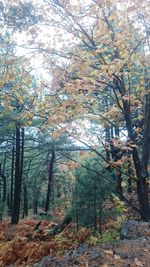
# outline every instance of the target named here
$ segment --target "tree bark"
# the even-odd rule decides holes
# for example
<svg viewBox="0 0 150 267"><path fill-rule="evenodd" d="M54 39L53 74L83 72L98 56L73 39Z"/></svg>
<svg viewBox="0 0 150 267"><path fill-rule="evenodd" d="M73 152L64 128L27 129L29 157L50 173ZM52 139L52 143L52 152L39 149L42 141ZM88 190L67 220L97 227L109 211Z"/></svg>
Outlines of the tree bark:
<svg viewBox="0 0 150 267"><path fill-rule="evenodd" d="M57 225L56 225L52 231L51 231L50 235L57 235L64 230L67 226L72 220L72 218L68 215L66 215L62 221Z"/></svg>
<svg viewBox="0 0 150 267"><path fill-rule="evenodd" d="M116 187L116 191L120 193L119 196L119 197L122 201L122 197L121 197L123 194L122 183L122 179L121 168L118 168L118 170L116 170L115 175Z"/></svg>
<svg viewBox="0 0 150 267"><path fill-rule="evenodd" d="M35 215L38 214L38 193L36 192L34 192L33 206L33 212Z"/></svg>
<svg viewBox="0 0 150 267"><path fill-rule="evenodd" d="M106 152L106 159L109 161L111 157L110 156L110 146L109 148L110 140L110 131L109 127L106 127L105 130L105 134L106 146L106 150L105 148Z"/></svg>
<svg viewBox="0 0 150 267"><path fill-rule="evenodd" d="M141 214L144 221L149 221L150 219L150 209L148 195L148 189L147 176L145 173L145 168L144 168L139 156L138 151L135 145L135 139L134 130L132 124L130 106L130 102L127 100L123 98L126 94L126 92L124 84L123 77L121 77L123 78L115 81L117 89L118 89L122 97L123 108L124 113L124 117L126 124L129 140L132 146L132 153L137 179L137 191ZM148 123L146 117L144 117L145 123ZM145 156L144 146L143 148L143 153Z"/></svg>
<svg viewBox="0 0 150 267"><path fill-rule="evenodd" d="M22 177L23 163L24 142L24 130L23 128L21 133L20 125L16 125L16 147L15 164L15 177L14 194L14 198L12 212L11 220L11 224L18 224L20 212L20 208L21 192ZM22 138L22 143L21 140L21 136Z"/></svg>
<svg viewBox="0 0 150 267"><path fill-rule="evenodd" d="M142 216L142 219L145 221L149 221L150 219L150 211L148 195L148 184L146 178L145 171L139 157L139 155L136 147L134 146L133 149L132 153L134 165L135 167L137 179L137 191L140 208ZM125 116L128 133L128 135L130 139L131 142L133 142L133 146L135 143L134 136L134 132L132 126L130 115L130 113L126 113ZM127 104L128 103L125 103L125 107ZM126 108L125 109L126 111Z"/></svg>
<svg viewBox="0 0 150 267"><path fill-rule="evenodd" d="M143 150L142 157L142 162L146 177L148 178L148 173L147 169L150 155L150 92L149 94L145 96L145 105L144 118L144 122L143 137L143 141L142 152Z"/></svg>
<svg viewBox="0 0 150 267"><path fill-rule="evenodd" d="M49 166L49 171L48 169L49 174L48 177L48 182L47 193L45 207L45 212L47 212L49 208L50 200L51 186L53 178L54 170L55 154L54 150L52 150L51 160Z"/></svg>
<svg viewBox="0 0 150 267"><path fill-rule="evenodd" d="M23 218L26 216L28 216L28 202L27 189L26 185L24 185L23 188L24 195L23 204Z"/></svg>
<svg viewBox="0 0 150 267"><path fill-rule="evenodd" d="M11 167L11 178L10 193L10 212L12 212L13 198L13 194L14 180L14 166L15 152L15 137L13 133L13 135L12 139L13 137L12 143L13 141L12 148L12 152Z"/></svg>
<svg viewBox="0 0 150 267"><path fill-rule="evenodd" d="M6 176L5 176L1 167L1 163L0 166L0 175L2 178L3 192L2 190L3 193L2 198L2 202L6 202L7 188L7 181Z"/></svg>
<svg viewBox="0 0 150 267"><path fill-rule="evenodd" d="M128 188L127 191L128 189L128 193L132 193L132 181L131 174L132 176L131 163L131 157L128 156L128 164L127 162L128 166L128 172L129 176L127 181L128 183Z"/></svg>

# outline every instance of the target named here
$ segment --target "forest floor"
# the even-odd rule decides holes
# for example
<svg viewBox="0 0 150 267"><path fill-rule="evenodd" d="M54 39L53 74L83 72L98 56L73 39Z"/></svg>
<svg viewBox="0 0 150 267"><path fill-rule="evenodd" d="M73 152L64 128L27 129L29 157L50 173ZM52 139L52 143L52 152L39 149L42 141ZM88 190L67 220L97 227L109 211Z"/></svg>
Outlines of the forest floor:
<svg viewBox="0 0 150 267"><path fill-rule="evenodd" d="M35 228L37 224L37 220L31 219L23 220L16 226L11 226L9 220L4 220L0 225L0 266L5 267L64 267L78 266L83 267L97 267L101 266L106 267L133 267L150 266L150 240L149 236L134 240L119 240L109 244L101 244L97 245L89 242L90 231L86 229L82 229L77 232L75 230L75 225L71 224L61 233L56 236L49 236L49 229L53 227L55 223L46 221L42 221L39 229L35 231Z"/></svg>
<svg viewBox="0 0 150 267"><path fill-rule="evenodd" d="M35 265L35 267L43 267L54 266L58 267L60 266L69 267L73 266L75 267L79 266L86 267L97 267L101 266L106 267L130 267L141 266L149 267L150 265L150 241L132 240L127 240L123 241L119 241L112 245L99 246L95 246L87 248L84 252L80 253L78 251L80 251L82 247L81 245L78 249L74 254L74 256L70 256L62 262L64 264L60 265L59 264L59 260L55 259L51 265L43 264L45 259L45 264L46 262L46 258L41 261L42 264ZM79 255L77 255L77 251L78 252Z"/></svg>
<svg viewBox="0 0 150 267"><path fill-rule="evenodd" d="M150 267L150 232L149 223L146 229L141 222L141 228L136 228L134 222L132 227L133 233L132 239L121 240L119 239L120 233L120 229L122 222L119 217L114 217L110 216L107 220L103 222L102 228L102 232L106 234L107 239L101 240L100 234L93 235L89 229L85 228L80 228L77 232L76 225L77 224L71 223L60 233L56 235L51 234L54 228L63 218L64 214L57 214L54 221L50 221L43 219L40 217L34 217L31 215L27 218L22 220L16 225L10 225L10 218L4 218L2 222L0 222L0 266L3 267L77 267L128 267ZM131 217L138 221L139 217L131 207L132 206L128 206L123 212L124 220L129 222ZM105 206L105 211L110 211L114 208L114 203L108 201ZM112 243L108 238L108 234L110 238L110 234L116 233ZM132 202L137 205L137 199L133 196ZM136 233L139 231L138 236Z"/></svg>

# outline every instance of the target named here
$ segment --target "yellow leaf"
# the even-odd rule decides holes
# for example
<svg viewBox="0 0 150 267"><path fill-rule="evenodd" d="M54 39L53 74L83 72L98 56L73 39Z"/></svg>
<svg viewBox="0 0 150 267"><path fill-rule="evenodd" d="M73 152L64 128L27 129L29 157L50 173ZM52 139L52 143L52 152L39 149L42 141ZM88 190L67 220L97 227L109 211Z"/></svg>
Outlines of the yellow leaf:
<svg viewBox="0 0 150 267"><path fill-rule="evenodd" d="M104 254L105 253L109 255L113 255L113 251L111 250L104 250Z"/></svg>
<svg viewBox="0 0 150 267"><path fill-rule="evenodd" d="M123 188L126 187L126 184L123 180L121 183L121 187Z"/></svg>
<svg viewBox="0 0 150 267"><path fill-rule="evenodd" d="M122 258L118 255L114 255L114 257L116 260L120 260Z"/></svg>
<svg viewBox="0 0 150 267"><path fill-rule="evenodd" d="M135 257L135 262L136 266L140 267L144 266L144 264L136 258Z"/></svg>

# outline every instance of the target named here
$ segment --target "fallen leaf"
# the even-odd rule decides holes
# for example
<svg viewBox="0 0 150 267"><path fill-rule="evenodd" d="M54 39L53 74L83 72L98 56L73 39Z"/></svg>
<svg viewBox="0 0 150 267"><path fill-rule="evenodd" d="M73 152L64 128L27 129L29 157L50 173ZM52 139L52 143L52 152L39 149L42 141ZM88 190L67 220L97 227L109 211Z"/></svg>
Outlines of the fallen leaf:
<svg viewBox="0 0 150 267"><path fill-rule="evenodd" d="M143 265L144 267L144 264L136 258L135 257L135 262L136 266L142 267Z"/></svg>
<svg viewBox="0 0 150 267"><path fill-rule="evenodd" d="M104 250L105 253L111 255L113 255L113 251L111 250Z"/></svg>
<svg viewBox="0 0 150 267"><path fill-rule="evenodd" d="M117 261L118 260L122 258L118 255L114 255L114 257Z"/></svg>

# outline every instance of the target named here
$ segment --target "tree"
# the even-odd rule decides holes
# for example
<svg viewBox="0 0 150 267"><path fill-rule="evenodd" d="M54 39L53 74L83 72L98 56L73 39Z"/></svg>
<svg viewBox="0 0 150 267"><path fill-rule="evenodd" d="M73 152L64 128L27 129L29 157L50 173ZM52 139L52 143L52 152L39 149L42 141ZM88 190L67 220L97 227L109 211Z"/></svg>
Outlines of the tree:
<svg viewBox="0 0 150 267"><path fill-rule="evenodd" d="M2 45L1 56L3 64L0 69L1 73L1 89L0 93L1 103L1 122L0 126L1 138L1 145L7 152L6 164L8 169L7 174L7 182L6 177L2 171L1 174L3 177L3 186L5 194L5 201L6 199L6 188L8 191L8 197L9 201L8 205L11 212L11 223L14 224L18 223L19 219L21 198L22 179L24 170L23 166L24 162L24 155L25 127L28 127L32 122L33 114L31 110L33 106L35 95L33 96L34 89L34 85L32 85L32 76L29 75L27 76L25 71L22 66L23 64L21 60L15 55L15 51L14 46L10 44L10 36L6 34L2 39ZM8 143L9 147L7 149L6 142ZM10 185L10 195L8 188ZM8 180L11 175L11 181ZM11 148L12 150L12 156L11 153Z"/></svg>
<svg viewBox="0 0 150 267"><path fill-rule="evenodd" d="M49 163L48 166L48 182L47 193L45 207L45 212L47 212L49 208L50 195L52 183L54 171L55 156L55 152L53 149L51 153L51 158Z"/></svg>
<svg viewBox="0 0 150 267"><path fill-rule="evenodd" d="M12 212L11 220L11 224L17 224L19 220L20 208L21 189L22 183L23 162L24 158L24 129L20 130L20 126L18 125L16 125L16 146L15 153L16 151L15 162L15 177L14 194L14 198Z"/></svg>
<svg viewBox="0 0 150 267"><path fill-rule="evenodd" d="M118 126L127 131L128 136L127 141L127 151L130 150L132 155L137 179L137 191L142 219L146 221L150 219L150 213L148 197L148 174L147 169L149 153L149 146L145 151L145 140L148 140L148 136L149 92L146 87L149 83L148 74L149 73L148 64L149 53L147 48L149 41L149 34L147 28L149 24L148 17L149 8L146 0L140 3L135 1L131 4L129 0L124 7L115 1L95 1L89 4L87 9L87 5L77 5L76 8L69 2L57 1L47 1L52 9L60 18L57 22L60 28L62 27L64 31L72 35L77 40L76 45L72 47L64 54L60 52L60 56L69 58L71 62L70 66L63 69L56 65L55 87L62 92L64 91L68 97L62 102L61 117L62 112L69 103L69 112L73 119L83 115L84 111L85 117L89 118L96 114L101 119L105 120L109 126L113 125ZM107 112L100 114L99 106L102 102L101 95L110 93L113 103ZM140 146L137 141L137 132L141 125L141 120L145 120L142 128L143 136L143 152L140 156ZM144 99L145 97L146 105L145 113L142 112ZM135 125L135 117L138 113L138 124ZM119 125L115 123L114 118L118 119ZM141 31L144 26L146 31ZM139 99L142 94L143 98ZM87 24L90 20L90 25ZM145 23L143 24L143 17Z"/></svg>
<svg viewBox="0 0 150 267"><path fill-rule="evenodd" d="M102 212L103 206L104 201L109 198L114 189L110 186L109 180L107 181L92 171L92 170L96 170L101 173L102 173L110 179L110 175L106 169L100 170L100 167L98 163L98 158L91 158L85 161L84 167L80 167L76 169L76 180L73 191L73 200L72 213L75 220L77 224L77 230L79 225L89 227L93 227L95 231L101 228ZM88 170L89 166L91 170ZM87 165L87 169L86 168Z"/></svg>
<svg viewBox="0 0 150 267"><path fill-rule="evenodd" d="M30 49L29 54L39 54L42 58L42 68L46 67L49 78L49 82L41 81L39 87L29 72L33 69L30 59L26 61L17 58L3 48L2 52L6 55L1 56L3 66L1 70L1 88L0 97L2 104L2 121L9 132L6 137L11 139L12 154L11 171L11 200L12 196L14 166L16 162L19 169L15 168L14 178L21 177L23 165L28 168L29 177L23 179L24 191L24 208L26 204L27 184L31 184L34 197L34 207L36 212L40 189L40 183L43 178L41 174L47 163L40 167L40 178L36 179L37 171L32 172L30 167L38 164L34 157L40 158L40 164L44 164L37 152L38 148L45 155L54 153L51 159L57 158L57 153L61 151L62 147L58 148L54 140L59 138L64 134L79 141L106 163L104 168L110 171L112 183L116 185L116 192L124 199L124 190L122 186L123 178L127 181L130 188L132 175L136 175L136 185L140 208L141 217L146 221L150 219L150 214L148 196L148 170L150 149L149 142L149 133L150 129L149 120L150 116L149 77L149 8L148 0L123 1L106 0L102 1L97 0L86 3L80 3L74 4L69 1L53 0L45 0L37 11L30 3L19 2L8 6L2 1L2 25L6 27L9 32L18 34L25 30L27 38L27 42L23 44L24 49ZM25 128L26 135L30 127L34 137L32 144L36 151L30 154L21 146L20 139L21 131ZM51 137L46 137L46 142L41 142L42 145L48 145L48 151L44 151L34 143L39 131L49 133ZM52 187L54 160L51 160L47 193L46 210L48 209L50 193ZM20 155L29 156L29 160L33 159L33 165L29 163L24 164ZM51 43L52 30L49 37L48 29L52 27L56 30ZM14 153L14 135L16 134L16 151L18 155ZM2 144L5 142L2 129L1 128ZM46 39L40 40L47 29ZM40 16L44 7L45 17ZM132 165L128 164L132 154ZM43 24L38 26L39 19ZM16 45L14 38L14 34L11 38ZM130 169L133 164L134 172ZM15 21L13 15L16 11ZM7 35L6 41L11 37ZM88 128L88 134L84 135ZM27 29L23 28L26 23ZM3 174L7 175L6 170ZM13 48L11 43L9 47ZM46 28L42 27L46 24ZM90 125L90 129L86 125Z"/></svg>

